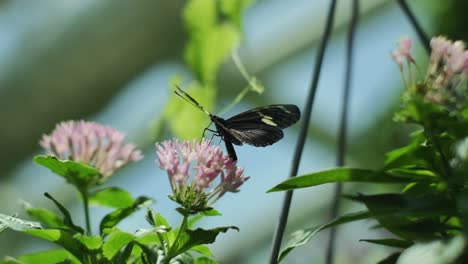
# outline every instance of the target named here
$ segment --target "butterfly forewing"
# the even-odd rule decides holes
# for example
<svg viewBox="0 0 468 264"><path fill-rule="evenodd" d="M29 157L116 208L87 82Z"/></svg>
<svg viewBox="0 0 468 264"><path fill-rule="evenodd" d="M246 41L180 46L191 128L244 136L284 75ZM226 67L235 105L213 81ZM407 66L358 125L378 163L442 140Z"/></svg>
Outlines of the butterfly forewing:
<svg viewBox="0 0 468 264"><path fill-rule="evenodd" d="M247 123L259 125L263 125L280 128L280 129L288 127L292 125L298 121L300 117L300 111L297 106L288 104L280 104L276 105L271 105L252 109L234 116L226 120L232 127L236 127L238 125Z"/></svg>

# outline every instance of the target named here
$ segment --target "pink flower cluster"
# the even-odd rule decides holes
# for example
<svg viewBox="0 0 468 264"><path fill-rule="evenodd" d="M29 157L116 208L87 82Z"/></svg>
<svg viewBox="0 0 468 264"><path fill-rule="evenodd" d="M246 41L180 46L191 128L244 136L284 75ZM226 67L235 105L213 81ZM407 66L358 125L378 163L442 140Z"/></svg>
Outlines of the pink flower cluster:
<svg viewBox="0 0 468 264"><path fill-rule="evenodd" d="M432 50L430 59L430 63L428 71L428 76L431 81L433 81L436 86L442 87L448 85L455 78L466 78L468 74L468 50L465 50L465 44L461 41L452 42L444 37L436 37L431 40L431 46Z"/></svg>
<svg viewBox="0 0 468 264"><path fill-rule="evenodd" d="M40 143L49 153L63 160L70 160L87 164L98 169L104 177L108 177L121 167L130 162L139 160L143 157L140 151L132 144L125 144L124 139L126 135L110 127L101 125L93 122L79 121L67 121L58 124L54 130L50 135L44 135Z"/></svg>
<svg viewBox="0 0 468 264"><path fill-rule="evenodd" d="M239 188L250 177L244 177L242 168L238 167L231 159L224 155L220 148L212 145L211 141L204 139L200 142L194 141L196 140L179 142L176 138L170 141L165 141L156 145L157 153L157 162L161 168L167 172L173 193L176 194L184 190L185 187L190 187L202 193L212 186L215 180L219 175L219 181L218 185L206 194L208 200L212 199L211 204L227 192L237 192ZM195 171L190 184L190 169Z"/></svg>
<svg viewBox="0 0 468 264"><path fill-rule="evenodd" d="M457 95L466 91L461 91L468 76L468 50L465 49L465 44L461 41L452 42L444 37L441 36L432 38L431 43L431 52L429 65L425 79L421 82L416 83L411 66L416 64L410 52L412 45L411 39L407 37L401 39L396 50L391 53L392 57L399 66L404 82L409 88L423 93L424 97L430 101L435 103L439 103L456 100ZM405 62L409 65L408 77L404 74L403 69Z"/></svg>

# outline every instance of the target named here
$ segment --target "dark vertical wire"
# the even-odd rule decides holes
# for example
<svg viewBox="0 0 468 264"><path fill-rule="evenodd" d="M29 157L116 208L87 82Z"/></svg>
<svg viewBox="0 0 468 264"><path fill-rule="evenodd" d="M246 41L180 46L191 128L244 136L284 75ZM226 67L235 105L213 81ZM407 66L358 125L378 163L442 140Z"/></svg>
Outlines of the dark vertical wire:
<svg viewBox="0 0 468 264"><path fill-rule="evenodd" d="M422 28L420 24L417 20L413 13L410 9L405 0L397 0L397 1L400 6L400 7L410 21L416 32L420 41L429 54L431 50L430 45L430 41L427 35Z"/></svg>
<svg viewBox="0 0 468 264"><path fill-rule="evenodd" d="M345 165L345 159L347 136L347 131L349 101L351 87L352 67L355 35L357 22L359 17L359 0L353 0L351 10L351 14L348 35L346 49L346 53L344 89L344 93L342 99L342 105L340 121L337 138L337 142L336 163L339 168ZM342 183L336 183L330 214L330 218L334 219L337 217L340 205L340 198L342 191ZM326 255L326 263L329 264L333 263L334 257L336 234L336 227L332 227L330 231Z"/></svg>
<svg viewBox="0 0 468 264"><path fill-rule="evenodd" d="M303 111L302 121L298 138L296 145L289 177L291 178L296 176L297 174L309 126L312 108L317 88L321 70L322 63L326 47L332 30L335 10L336 0L331 0L328 12L324 31L321 40L319 44L317 56L315 62L315 66L312 77L312 80L309 92ZM287 191L284 198L280 215L273 239L273 243L270 258L270 263L273 264L277 263L280 248L288 218L291 201L292 199L293 191Z"/></svg>

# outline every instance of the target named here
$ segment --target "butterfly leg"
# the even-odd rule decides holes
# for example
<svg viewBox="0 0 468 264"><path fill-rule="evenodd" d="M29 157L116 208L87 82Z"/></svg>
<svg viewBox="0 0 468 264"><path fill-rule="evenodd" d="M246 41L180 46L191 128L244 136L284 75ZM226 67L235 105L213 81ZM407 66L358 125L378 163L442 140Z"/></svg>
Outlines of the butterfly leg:
<svg viewBox="0 0 468 264"><path fill-rule="evenodd" d="M202 140L205 136L205 133L207 130L214 133L216 133L218 132L209 128L212 123L211 121L210 124L206 127L205 128L202 133L202 138L201 136Z"/></svg>

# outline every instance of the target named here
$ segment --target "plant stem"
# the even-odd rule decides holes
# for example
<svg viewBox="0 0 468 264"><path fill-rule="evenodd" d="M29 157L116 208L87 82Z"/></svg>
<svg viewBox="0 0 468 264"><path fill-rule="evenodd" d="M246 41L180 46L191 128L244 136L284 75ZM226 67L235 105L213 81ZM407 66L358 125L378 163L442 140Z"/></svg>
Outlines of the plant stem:
<svg viewBox="0 0 468 264"><path fill-rule="evenodd" d="M345 70L344 93L342 99L342 105L340 122L338 132L337 141L336 163L339 168L345 165L345 158L347 142L348 115L349 101L351 86L352 67L354 43L357 21L358 23L359 11L359 0L352 0L351 15L348 34L346 52L346 66ZM330 213L330 219L334 219L337 217L340 206L340 202L342 190L342 183L336 183ZM336 232L336 227L331 227L326 254L326 263L329 264L333 263L334 259Z"/></svg>
<svg viewBox="0 0 468 264"><path fill-rule="evenodd" d="M165 260L164 258L164 263L169 264L170 260L177 255L171 256L175 253L172 252L173 248L172 249L173 245L177 244L177 242L182 234L186 231L188 224L188 216L184 214L183 217L182 222L179 228L179 230L175 239L172 245L171 244L168 251L167 252Z"/></svg>
<svg viewBox="0 0 468 264"><path fill-rule="evenodd" d="M411 10L405 0L397 0L397 1L400 6L400 7L410 21L410 22L416 31L417 34L423 46L429 54L431 49L430 45L430 41L428 37L427 36Z"/></svg>
<svg viewBox="0 0 468 264"><path fill-rule="evenodd" d="M86 231L87 235L92 235L90 222L89 211L89 197L88 190L85 188L84 188L80 190L81 195L82 195L84 211L85 215L86 227Z"/></svg>
<svg viewBox="0 0 468 264"><path fill-rule="evenodd" d="M324 55L332 29L334 14L335 14L336 0L332 0L329 7L324 31L320 41L318 51L315 62L311 85L309 91L305 104L300 130L295 149L290 173L289 177L291 178L297 175L298 170L309 127L310 119L321 70ZM285 194L277 226L275 230L269 263L276 264L278 261L279 252L288 218L291 201L292 199L293 191L287 191Z"/></svg>

